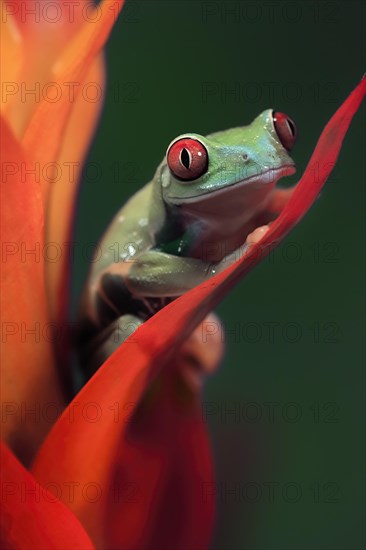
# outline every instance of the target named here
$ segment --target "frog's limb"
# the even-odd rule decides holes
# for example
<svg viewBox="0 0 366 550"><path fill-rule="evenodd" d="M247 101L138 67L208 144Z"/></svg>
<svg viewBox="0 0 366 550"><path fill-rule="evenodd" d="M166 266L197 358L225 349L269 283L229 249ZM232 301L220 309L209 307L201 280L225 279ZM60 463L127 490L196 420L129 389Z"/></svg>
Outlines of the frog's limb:
<svg viewBox="0 0 366 550"><path fill-rule="evenodd" d="M177 369L187 386L194 392L200 389L206 377L214 372L219 366L223 358L224 350L225 333L224 328L219 319L214 313L210 313L195 329L175 355L175 364Z"/></svg>
<svg viewBox="0 0 366 550"><path fill-rule="evenodd" d="M136 316L127 314L120 317L114 321L93 339L82 351L82 361L86 366L89 374L94 373L110 356L143 322L143 321Z"/></svg>
<svg viewBox="0 0 366 550"><path fill-rule="evenodd" d="M243 256L246 251L252 246L257 243L262 239L269 229L270 225L263 225L253 230L247 237L244 245L238 248L221 260L217 265L216 272L221 272Z"/></svg>
<svg viewBox="0 0 366 550"><path fill-rule="evenodd" d="M129 314L122 315L108 324L106 328L83 349L84 362L88 365L89 372L94 372L136 329L147 317L149 312L143 311L144 303L148 307L153 307L153 303L145 299L151 297L158 297L162 298L180 295L208 279L213 275L223 270L242 256L248 247L258 242L268 230L270 226L261 226L248 235L245 244L217 263L210 263L202 260L175 256L157 251L151 250L138 256L133 263L122 262L113 265L113 273L107 273L102 276L99 289L101 299L100 304L108 305L111 309L111 314L118 311L121 301L126 304L123 289L131 291L129 307L135 307L140 310L141 316ZM187 376L193 381L197 375L194 371L210 371L210 358L202 353L210 349L204 345L200 345L196 335L194 339L182 349L182 359L188 367Z"/></svg>
<svg viewBox="0 0 366 550"><path fill-rule="evenodd" d="M133 295L144 297L172 297L179 296L208 279L214 274L214 269L215 265L199 259L177 256L161 252L154 250L150 250L135 257L132 263L125 279L125 284Z"/></svg>
<svg viewBox="0 0 366 550"><path fill-rule="evenodd" d="M292 196L295 190L296 186L295 184L292 188L283 189L279 188L275 189L267 206L265 210L270 214L272 214L272 218L280 214L280 213L286 205Z"/></svg>
<svg viewBox="0 0 366 550"><path fill-rule="evenodd" d="M249 246L254 244L260 240L270 227L266 225L255 229L247 238L245 244L233 251L218 262L214 263L194 258L176 256L153 250L148 251L137 256L132 263L125 280L125 284L133 295L145 297L170 297L179 296L225 269L243 256Z"/></svg>

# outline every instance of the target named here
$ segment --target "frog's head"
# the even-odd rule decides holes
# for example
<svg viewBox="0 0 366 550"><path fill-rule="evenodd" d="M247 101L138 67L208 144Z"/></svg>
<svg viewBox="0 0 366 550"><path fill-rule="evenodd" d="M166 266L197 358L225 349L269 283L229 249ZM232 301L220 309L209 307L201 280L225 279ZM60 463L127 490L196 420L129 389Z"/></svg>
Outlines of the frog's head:
<svg viewBox="0 0 366 550"><path fill-rule="evenodd" d="M220 217L231 217L241 213L241 222L246 212L251 215L260 208L279 179L295 172L295 165L289 154L296 137L296 126L287 115L269 110L262 112L250 125L214 133L205 137L192 133L181 135L169 145L165 160L161 166L160 178L163 200L169 206L175 206L194 216L206 215L211 216L220 213Z"/></svg>

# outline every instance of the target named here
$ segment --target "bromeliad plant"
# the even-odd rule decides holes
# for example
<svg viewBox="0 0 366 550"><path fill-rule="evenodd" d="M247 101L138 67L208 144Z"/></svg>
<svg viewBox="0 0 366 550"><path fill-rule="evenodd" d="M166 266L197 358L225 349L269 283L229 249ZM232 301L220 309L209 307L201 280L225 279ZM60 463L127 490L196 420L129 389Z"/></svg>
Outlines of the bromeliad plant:
<svg viewBox="0 0 366 550"><path fill-rule="evenodd" d="M214 508L211 498L206 503L201 495L202 487L213 482L211 456L207 434L200 415L199 391L182 391L177 365L182 359L180 350L195 329L233 286L285 237L307 212L319 193L336 161L346 131L365 94L366 80L362 80L325 127L303 176L292 193L277 194L277 216L267 232L253 243L236 263L167 306L146 322L102 366L70 403L66 405L58 367L61 357L46 338L24 338L25 331L63 323L66 317L68 269L66 254L58 263L45 262L43 254L37 254L48 242L65 243L71 236L76 183L69 181L70 171L50 184L50 172L71 162L77 168L76 181L99 114L99 104L86 102L79 92L85 82L103 83L103 61L100 53L124 1L100 2L97 16L82 20L83 3L75 3L72 20L64 2L53 3L63 16L52 24L44 18L36 23L24 14L41 4L32 0L10 2L3 0L1 63L6 90L1 119L1 147L2 167L1 200L3 260L1 277L3 296L1 315L4 332L2 340L2 398L6 419L2 431L1 459L2 493L1 538L4 548L140 548L205 548L209 542L214 519ZM17 100L21 84L47 86L51 81L56 91L71 82L76 83L71 101L69 92L52 103L49 98L22 103ZM48 433L49 417L45 412L50 404L63 411ZM24 407L35 408L34 421L24 423ZM222 350L216 348L214 360L205 357L203 363L215 363Z"/></svg>

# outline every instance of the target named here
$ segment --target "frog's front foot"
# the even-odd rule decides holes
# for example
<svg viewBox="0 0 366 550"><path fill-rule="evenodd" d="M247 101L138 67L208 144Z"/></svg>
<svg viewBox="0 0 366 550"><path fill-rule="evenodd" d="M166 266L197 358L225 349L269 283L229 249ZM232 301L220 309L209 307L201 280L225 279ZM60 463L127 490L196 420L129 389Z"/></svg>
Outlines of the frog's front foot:
<svg viewBox="0 0 366 550"><path fill-rule="evenodd" d="M249 234L248 235L246 239L245 245L251 246L258 243L265 235L268 231L270 227L269 225L265 225L258 227Z"/></svg>
<svg viewBox="0 0 366 550"><path fill-rule="evenodd" d="M264 236L268 232L270 225L263 225L258 227L248 234L244 244L222 259L219 263L210 265L211 275L215 275L218 271L219 273L231 265L244 256L250 247L258 243Z"/></svg>
<svg viewBox="0 0 366 550"><path fill-rule="evenodd" d="M219 366L223 358L224 352L224 329L219 319L214 313L210 313L196 328L177 352L176 357L175 366L180 375L191 390L195 392L201 388L206 376L212 374Z"/></svg>

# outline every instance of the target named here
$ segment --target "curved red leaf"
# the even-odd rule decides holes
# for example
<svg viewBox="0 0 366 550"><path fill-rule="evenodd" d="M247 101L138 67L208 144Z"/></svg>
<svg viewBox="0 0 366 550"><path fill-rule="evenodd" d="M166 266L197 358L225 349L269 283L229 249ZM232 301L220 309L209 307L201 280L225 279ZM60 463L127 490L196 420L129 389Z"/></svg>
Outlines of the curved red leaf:
<svg viewBox="0 0 366 550"><path fill-rule="evenodd" d="M19 550L76 550L92 550L94 547L79 521L66 506L62 503L49 491L38 484L30 473L21 465L4 444L0 442L0 477L2 494L1 498L0 531L1 548Z"/></svg>
<svg viewBox="0 0 366 550"><path fill-rule="evenodd" d="M109 495L104 521L104 540L107 548L169 549L206 548L210 542L214 518L214 478L209 441L202 418L199 397L187 391L177 372L165 369L138 408L130 423L125 437L120 441L114 469L110 482Z"/></svg>

